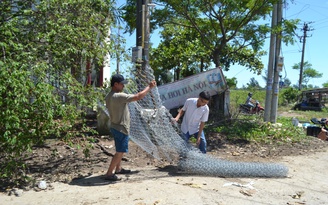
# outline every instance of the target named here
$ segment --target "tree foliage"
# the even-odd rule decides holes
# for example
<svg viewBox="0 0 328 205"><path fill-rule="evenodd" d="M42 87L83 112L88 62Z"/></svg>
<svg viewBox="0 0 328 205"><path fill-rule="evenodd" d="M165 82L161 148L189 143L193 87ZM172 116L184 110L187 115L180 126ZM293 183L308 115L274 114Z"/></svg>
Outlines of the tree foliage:
<svg viewBox="0 0 328 205"><path fill-rule="evenodd" d="M232 89L236 88L237 86L237 84L238 82L236 77L231 77L233 78L225 78L226 80L226 82L229 88Z"/></svg>
<svg viewBox="0 0 328 205"><path fill-rule="evenodd" d="M328 81L324 83L321 85L325 88L327 88L328 86Z"/></svg>
<svg viewBox="0 0 328 205"><path fill-rule="evenodd" d="M290 87L284 89L282 89L282 91L281 95L288 105L288 103L293 103L297 101L298 99L298 97L301 93L298 89Z"/></svg>
<svg viewBox="0 0 328 205"><path fill-rule="evenodd" d="M304 83L306 87L310 79L315 78L320 78L324 75L321 73L320 73L316 70L312 68L312 64L306 61L303 64L302 82L303 83ZM300 70L301 66L301 63L296 63L298 64L294 64L292 68L298 70Z"/></svg>
<svg viewBox="0 0 328 205"><path fill-rule="evenodd" d="M162 28L161 36L163 39L157 49L153 49L154 52L150 61L156 69L166 69L170 68L179 73L180 69L187 72L195 73L194 65L198 65L198 70L201 70L203 64L213 63L215 68L219 66L224 70L229 70L232 65L237 64L247 67L251 71L255 73L260 74L264 66L261 61L261 57L267 53L262 48L265 41L271 32L278 33L282 33L281 38L287 44L294 42L294 32L297 28L297 22L300 20L290 20L284 19L276 28L271 28L271 23L266 21L271 13L274 4L278 3L278 0L269 0L259 1L253 0L237 1L225 0L221 1L215 0L155 0L151 1L156 4L155 10L150 17L152 28ZM136 18L135 12L125 16L128 25L127 30L131 32L136 25L130 21ZM126 11L135 10L135 1L128 0L125 7ZM184 57L190 60L185 62ZM189 51L193 52L193 56Z"/></svg>
<svg viewBox="0 0 328 205"><path fill-rule="evenodd" d="M150 57L151 61L150 62L151 67L155 70L159 70L165 73L169 71L173 70L175 75L175 80L179 80L180 76L185 77L197 73L204 71L211 67L210 52L201 44L199 40L199 36L191 30L183 29L182 27L176 26L167 25L161 33L162 41L157 48L152 49Z"/></svg>
<svg viewBox="0 0 328 205"><path fill-rule="evenodd" d="M292 83L291 83L290 79L286 78L283 79L284 85L284 87L290 87Z"/></svg>
<svg viewBox="0 0 328 205"><path fill-rule="evenodd" d="M17 173L23 174L18 170L24 170L24 154L37 144L41 145L46 137L60 137L68 141L73 136L82 136L85 129L82 125L77 131L75 125L84 121L82 117L85 112L85 108L93 106L97 98L93 88L85 86L83 80L87 73L85 67L89 62L95 70L103 61L104 57L108 52L109 48L103 43L108 34L109 27L112 21L111 1L101 0L53 0L43 1L37 0L15 1L3 0L0 5L0 46L1 50L0 57L0 76L2 80L0 86L0 131L1 135L0 142L0 156L1 160L0 173L1 178L13 178Z"/></svg>
<svg viewBox="0 0 328 205"><path fill-rule="evenodd" d="M247 82L247 89L261 88L261 87L258 82L254 77L252 77L249 82L248 84Z"/></svg>

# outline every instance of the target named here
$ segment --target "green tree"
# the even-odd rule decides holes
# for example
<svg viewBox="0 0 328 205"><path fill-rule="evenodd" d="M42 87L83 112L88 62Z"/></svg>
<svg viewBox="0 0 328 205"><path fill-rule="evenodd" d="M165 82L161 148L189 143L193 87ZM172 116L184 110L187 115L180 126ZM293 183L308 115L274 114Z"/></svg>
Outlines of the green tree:
<svg viewBox="0 0 328 205"><path fill-rule="evenodd" d="M327 88L328 86L328 81L324 83L321 85L325 88Z"/></svg>
<svg viewBox="0 0 328 205"><path fill-rule="evenodd" d="M238 84L237 79L236 77L231 77L233 78L225 78L226 80L226 84L227 82L228 87L232 89L237 87L237 82Z"/></svg>
<svg viewBox="0 0 328 205"><path fill-rule="evenodd" d="M183 27L177 26L165 25L164 29L161 33L162 41L157 48L151 49L150 59L152 59L150 62L151 67L154 68L156 74L158 69L165 73L174 70L175 80L179 80L180 77L185 77L197 73L204 71L211 67L210 52L203 47L199 40L199 36L191 30L184 29Z"/></svg>
<svg viewBox="0 0 328 205"><path fill-rule="evenodd" d="M303 64L302 82L303 83L304 83L306 87L310 79L315 78L320 78L324 75L316 70L312 68L312 64L306 61ZM292 68L296 70L300 70L301 64L302 63L297 63L293 65Z"/></svg>
<svg viewBox="0 0 328 205"><path fill-rule="evenodd" d="M301 93L298 89L290 87L287 88L282 90L282 91L281 95L286 103L286 104L296 102L298 99L298 97Z"/></svg>
<svg viewBox="0 0 328 205"><path fill-rule="evenodd" d="M289 87L291 85L291 81L287 78L285 78L283 79L284 85L284 87Z"/></svg>
<svg viewBox="0 0 328 205"><path fill-rule="evenodd" d="M253 76L252 78L251 78L249 83L247 83L247 89L261 88L261 87L258 82Z"/></svg>
<svg viewBox="0 0 328 205"><path fill-rule="evenodd" d="M0 87L1 98L0 103L0 177L9 179L15 177L22 179L21 175L24 171L24 155L34 144L42 144L47 137L60 137L65 140L69 140L73 136L83 136L86 129L83 122L86 108L94 106L95 101L102 96L96 95L93 88L86 86L83 81L92 67L96 69L103 63L104 57L110 49L104 42L108 35L109 27L113 18L111 11L111 1L97 0L50 0L45 1L35 0L18 1L3 0L0 5L0 76L2 80ZM77 129L76 124L82 125ZM93 65L86 69L87 65Z"/></svg>
<svg viewBox="0 0 328 205"><path fill-rule="evenodd" d="M209 54L211 61L216 67L221 66L224 70L228 70L232 64L237 64L242 65L254 72L260 74L263 68L263 65L260 58L266 53L261 48L271 31L276 32L283 31L282 39L286 43L293 43L293 31L297 28L296 24L298 20L285 20L276 28L271 29L269 23L260 23L269 16L272 10L274 4L278 2L277 0L253 1L255 0L240 1L222 0L224 1L208 0L205 1L201 0L158 0L154 2L159 5L152 14L151 19L153 25L166 29L177 28L177 30L187 30L199 39L193 43L199 43L198 48L204 48ZM188 50L190 39L186 38L184 42L182 42L177 46ZM126 5L127 10L136 5L134 1L128 0ZM135 14L131 14L125 17L128 19L135 19ZM132 28L135 24L129 24L131 32ZM167 50L162 50L164 54ZM162 43L171 43L164 41ZM176 63L175 66L180 66Z"/></svg>
<svg viewBox="0 0 328 205"><path fill-rule="evenodd" d="M166 70L162 70L155 67L154 70L154 75L156 79L156 81L158 85L162 85L168 83L173 82L173 76L171 72Z"/></svg>

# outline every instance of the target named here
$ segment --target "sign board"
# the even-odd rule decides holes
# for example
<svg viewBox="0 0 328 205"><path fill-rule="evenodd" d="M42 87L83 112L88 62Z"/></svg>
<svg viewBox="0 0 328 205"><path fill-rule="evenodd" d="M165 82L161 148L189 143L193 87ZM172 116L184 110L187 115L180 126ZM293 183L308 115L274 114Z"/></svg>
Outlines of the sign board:
<svg viewBox="0 0 328 205"><path fill-rule="evenodd" d="M184 105L186 99L191 98L197 98L200 92L204 91L208 91L212 96L218 94L222 92L226 89L226 82L222 72L221 68L217 68L187 77L181 80L170 83L164 85L158 86L158 89L163 105L168 109L176 108Z"/></svg>

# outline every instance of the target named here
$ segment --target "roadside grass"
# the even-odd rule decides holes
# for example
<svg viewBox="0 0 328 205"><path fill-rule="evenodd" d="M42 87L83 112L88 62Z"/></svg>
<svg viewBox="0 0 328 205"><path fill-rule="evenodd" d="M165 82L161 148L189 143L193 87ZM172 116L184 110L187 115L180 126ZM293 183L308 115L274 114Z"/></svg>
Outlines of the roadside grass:
<svg viewBox="0 0 328 205"><path fill-rule="evenodd" d="M222 121L218 123L209 124L206 128L206 131L219 133L225 136L229 140L233 141L240 140L245 140L258 143L273 144L277 143L280 144L303 142L310 138L306 135L306 128L302 127L293 126L292 121L292 117L297 118L301 124L308 123L312 124L311 121L312 118L328 118L328 114L327 109L321 112L311 111L300 111L292 110L293 104L282 105L284 100L285 99L279 99L278 105L279 103L276 119L276 123L264 122L263 116L253 115L244 115L238 112L239 104L243 104L249 91L245 90L232 90L230 94L230 112L231 118ZM263 107L265 104L265 90L259 90L253 93L253 98L260 101Z"/></svg>
<svg viewBox="0 0 328 205"><path fill-rule="evenodd" d="M257 116L242 115L237 119L232 119L221 124L216 126L212 126L209 131L219 133L225 136L227 140L232 141L244 140L253 142L269 144L275 143L282 144L299 142L304 140L307 138L306 133L302 127L293 126L291 122L290 118L282 117L278 117L276 123L264 122L263 119Z"/></svg>

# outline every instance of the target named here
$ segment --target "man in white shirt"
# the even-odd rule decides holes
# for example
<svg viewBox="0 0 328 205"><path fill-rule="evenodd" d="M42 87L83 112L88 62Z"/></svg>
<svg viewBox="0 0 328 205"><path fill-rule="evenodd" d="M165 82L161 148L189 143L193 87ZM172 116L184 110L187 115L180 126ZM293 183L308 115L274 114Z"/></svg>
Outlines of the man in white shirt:
<svg viewBox="0 0 328 205"><path fill-rule="evenodd" d="M188 142L190 138L194 136L197 140L196 143L202 153L206 153L206 146L207 144L203 129L204 129L205 125L204 123L208 121L209 111L208 103L211 97L208 91L204 91L200 93L198 98L191 98L187 99L184 105L180 110L178 114L174 119L177 123L181 116L184 115L181 127L181 130L186 141Z"/></svg>

